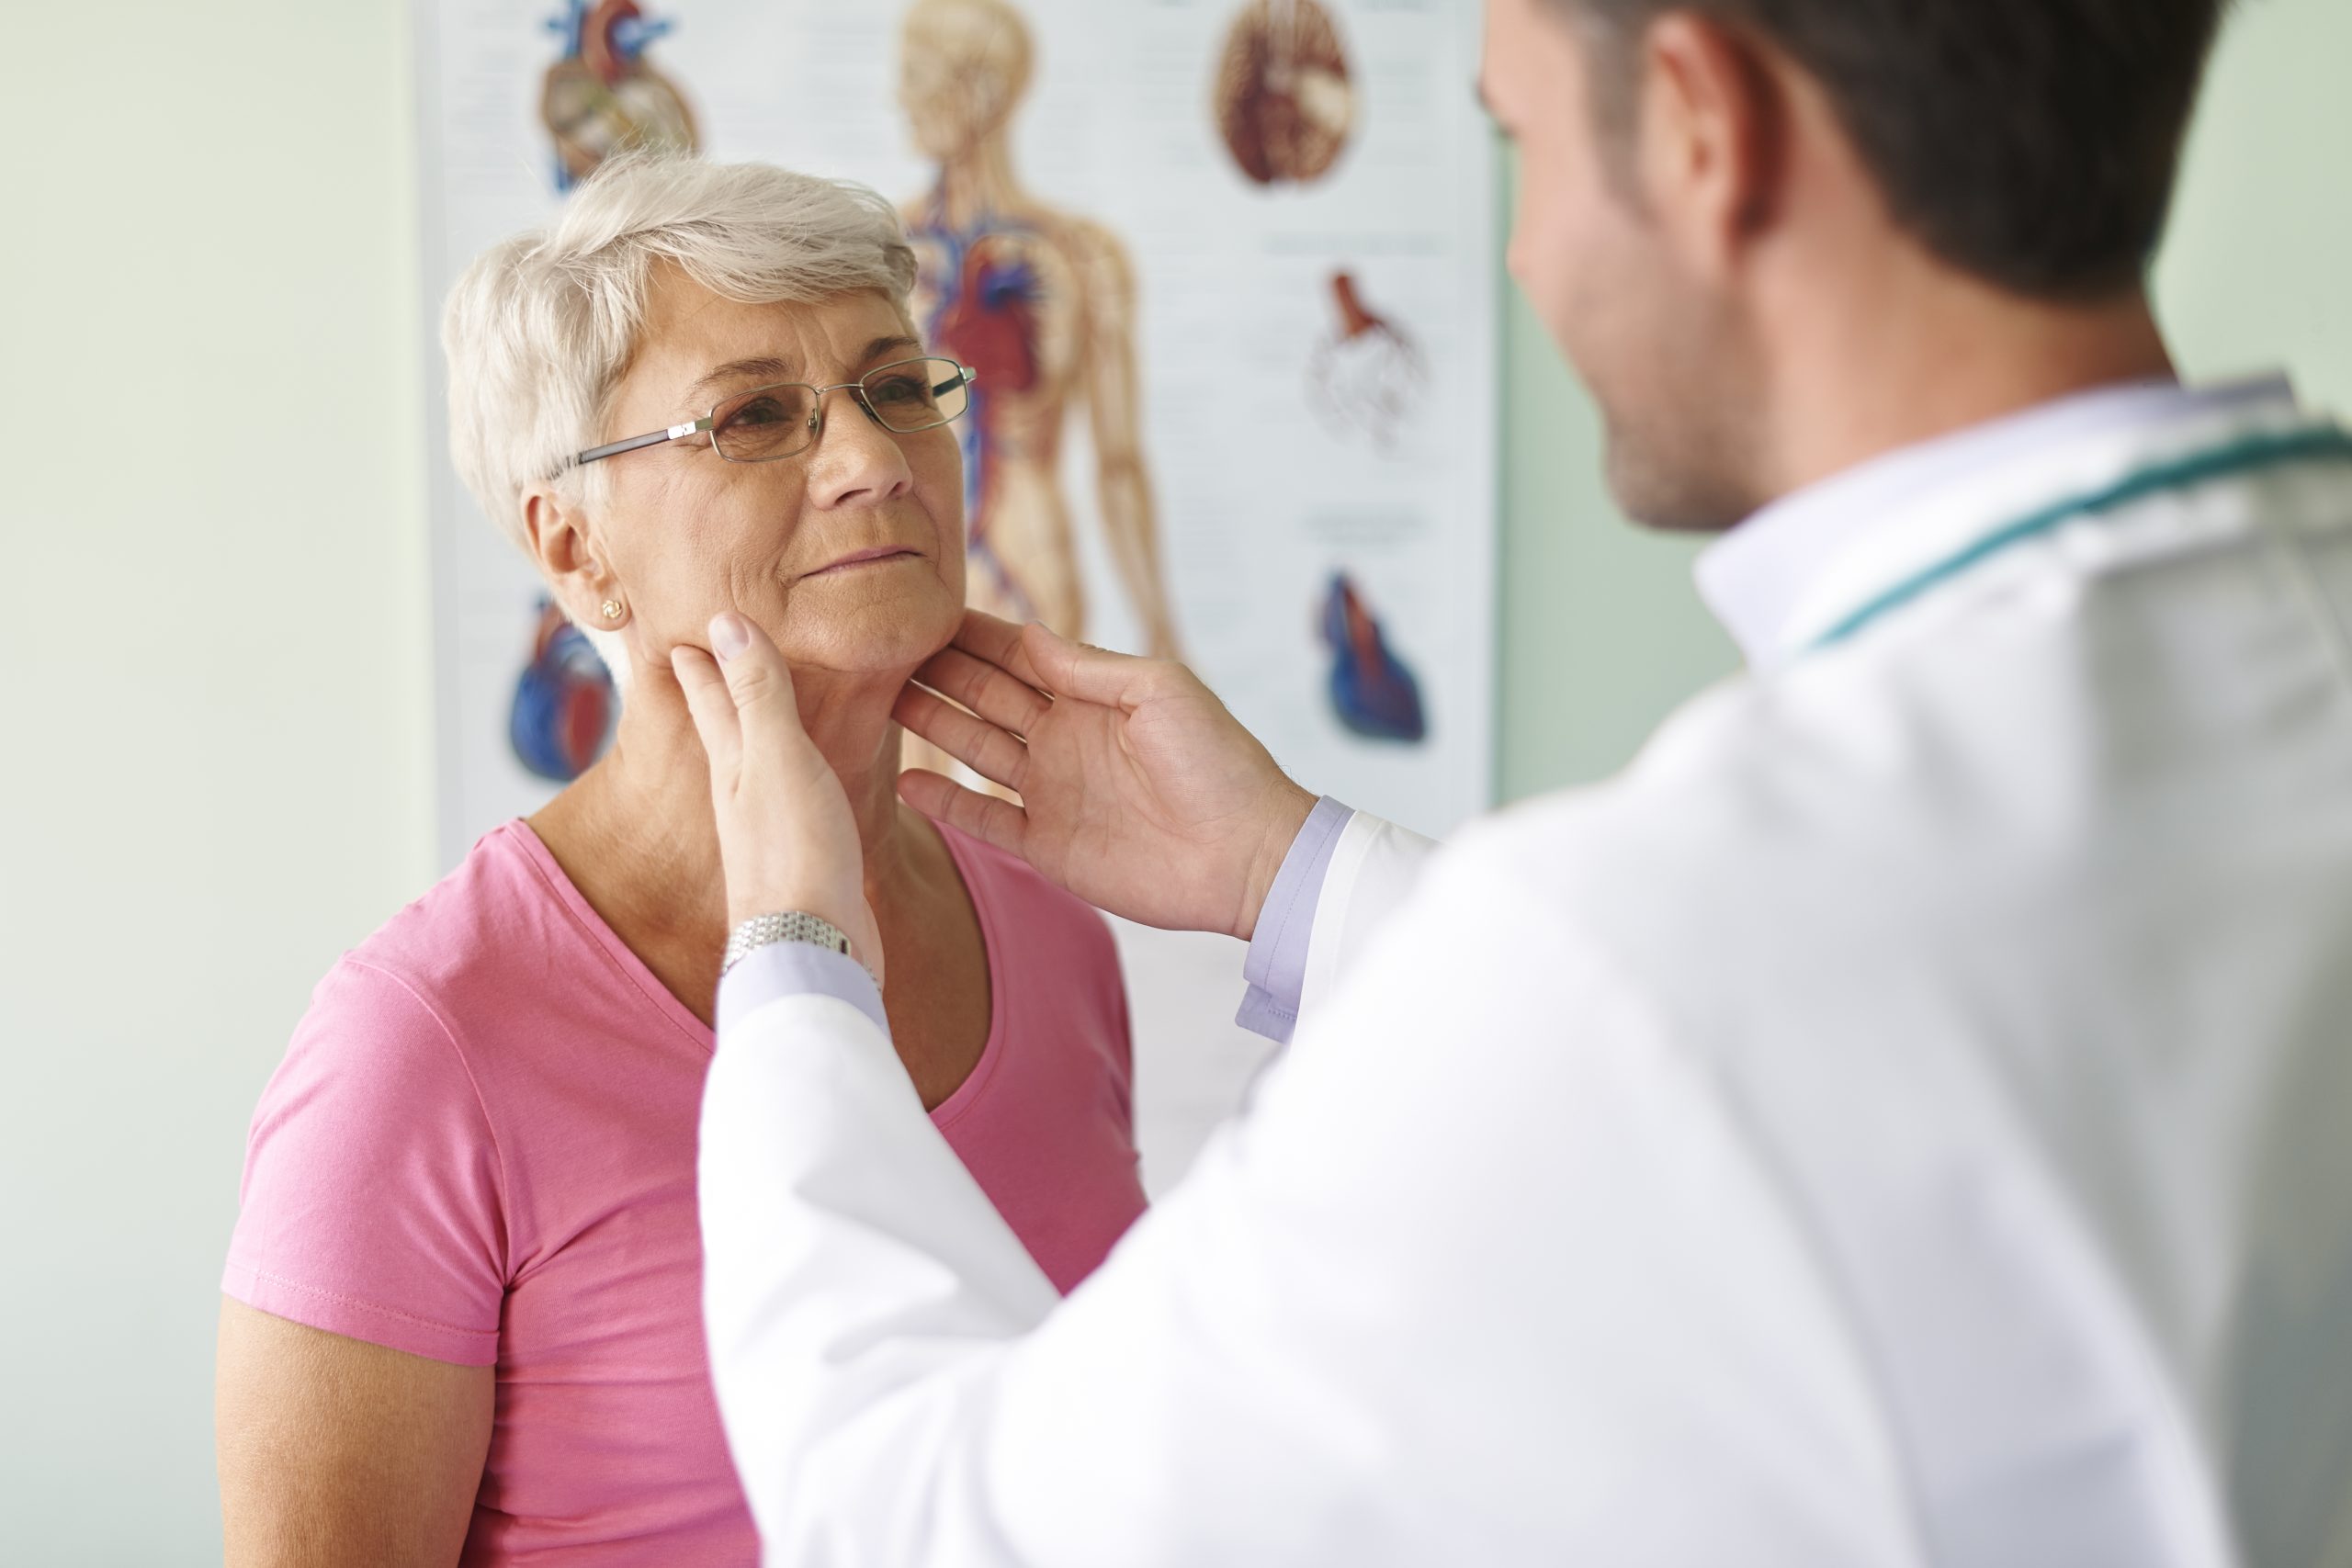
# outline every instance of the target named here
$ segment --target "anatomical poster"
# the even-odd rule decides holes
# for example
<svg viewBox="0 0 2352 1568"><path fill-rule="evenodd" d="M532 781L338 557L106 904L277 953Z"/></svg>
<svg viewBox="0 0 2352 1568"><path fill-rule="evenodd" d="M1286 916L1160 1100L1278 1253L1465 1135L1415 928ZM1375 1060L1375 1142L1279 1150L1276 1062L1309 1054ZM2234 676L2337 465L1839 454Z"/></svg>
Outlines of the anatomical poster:
<svg viewBox="0 0 2352 1568"><path fill-rule="evenodd" d="M1102 645L1183 658L1307 786L1434 834L1489 804L1492 763L1496 327L1492 139L1475 100L1478 7L1459 0L417 0L424 287L429 329L458 272L485 246L547 218L612 149L643 143L770 162L873 186L899 207L921 261L918 332L979 374L962 423L971 601ZM441 853L453 864L482 830L535 807L596 757L621 702L581 634L548 609L533 571L471 502L447 464L437 341L430 347Z"/></svg>

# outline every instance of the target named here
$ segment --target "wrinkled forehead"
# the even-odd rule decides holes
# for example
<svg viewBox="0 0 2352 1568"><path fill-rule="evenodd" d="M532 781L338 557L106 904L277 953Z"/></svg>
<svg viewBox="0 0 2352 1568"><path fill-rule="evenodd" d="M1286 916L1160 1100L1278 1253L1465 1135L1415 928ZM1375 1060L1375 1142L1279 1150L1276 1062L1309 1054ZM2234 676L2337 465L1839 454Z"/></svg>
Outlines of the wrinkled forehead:
<svg viewBox="0 0 2352 1568"><path fill-rule="evenodd" d="M824 385L853 379L887 357L919 354L922 346L905 313L879 290L859 290L815 301L750 302L726 298L673 271L650 279L644 317L629 360L617 378L608 403L616 418L638 413L662 419L702 412L727 392L766 382L797 380Z"/></svg>

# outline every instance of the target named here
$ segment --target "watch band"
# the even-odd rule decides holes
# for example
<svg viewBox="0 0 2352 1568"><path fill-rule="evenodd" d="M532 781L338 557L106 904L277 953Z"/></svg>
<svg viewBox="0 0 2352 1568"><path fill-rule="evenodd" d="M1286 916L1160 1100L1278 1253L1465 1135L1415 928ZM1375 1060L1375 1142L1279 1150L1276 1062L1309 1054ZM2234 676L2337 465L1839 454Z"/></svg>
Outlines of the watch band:
<svg viewBox="0 0 2352 1568"><path fill-rule="evenodd" d="M839 928L820 917L797 911L758 915L738 923L730 933L721 970L722 978L745 957L763 947L784 942L806 942L855 959L849 939Z"/></svg>

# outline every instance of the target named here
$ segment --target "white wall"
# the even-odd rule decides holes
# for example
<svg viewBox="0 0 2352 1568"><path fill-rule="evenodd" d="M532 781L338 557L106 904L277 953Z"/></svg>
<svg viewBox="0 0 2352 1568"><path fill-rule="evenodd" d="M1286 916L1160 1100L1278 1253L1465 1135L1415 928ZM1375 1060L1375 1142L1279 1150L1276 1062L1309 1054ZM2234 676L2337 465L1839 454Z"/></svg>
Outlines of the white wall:
<svg viewBox="0 0 2352 1568"><path fill-rule="evenodd" d="M158 1567L218 1561L209 1431L209 1343L246 1115L317 976L430 878L428 669L405 8L396 0L256 0L228 13L148 3L10 8L12 150L0 174L0 646L14 678L0 754L0 1563ZM1505 785L1517 794L1612 767L1667 705L1729 660L1687 589L1687 547L1628 535L1598 496L1591 413L1522 311L1510 318ZM2352 408L2352 330L2341 283L2352 231L2341 153L2352 144L2352 107L2335 84L2352 50L2352 9L2338 0L2259 0L2245 6L2199 131L2163 300L2196 372L2293 362L2323 402Z"/></svg>
<svg viewBox="0 0 2352 1568"><path fill-rule="evenodd" d="M12 678L0 761L0 1562L32 1568L220 1561L210 1454L210 1343L247 1115L313 983L336 955L417 891L429 870L426 626L405 10L394 0L259 0L227 11L176 4L9 6L9 152L0 164L0 640Z"/></svg>

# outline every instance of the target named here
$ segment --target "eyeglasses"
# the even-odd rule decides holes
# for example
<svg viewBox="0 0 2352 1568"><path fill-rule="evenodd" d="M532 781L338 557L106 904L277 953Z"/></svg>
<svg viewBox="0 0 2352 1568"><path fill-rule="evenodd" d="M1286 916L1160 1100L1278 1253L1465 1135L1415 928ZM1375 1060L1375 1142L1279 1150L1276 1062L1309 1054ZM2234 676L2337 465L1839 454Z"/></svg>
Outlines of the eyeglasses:
<svg viewBox="0 0 2352 1568"><path fill-rule="evenodd" d="M952 359L927 357L899 361L880 367L854 381L821 387L797 383L778 383L739 393L718 403L703 419L581 451L570 460L577 466L707 432L720 458L735 463L763 463L793 457L811 447L822 431L824 395L836 390L851 390L866 415L884 430L905 435L945 425L966 413L978 372Z"/></svg>

